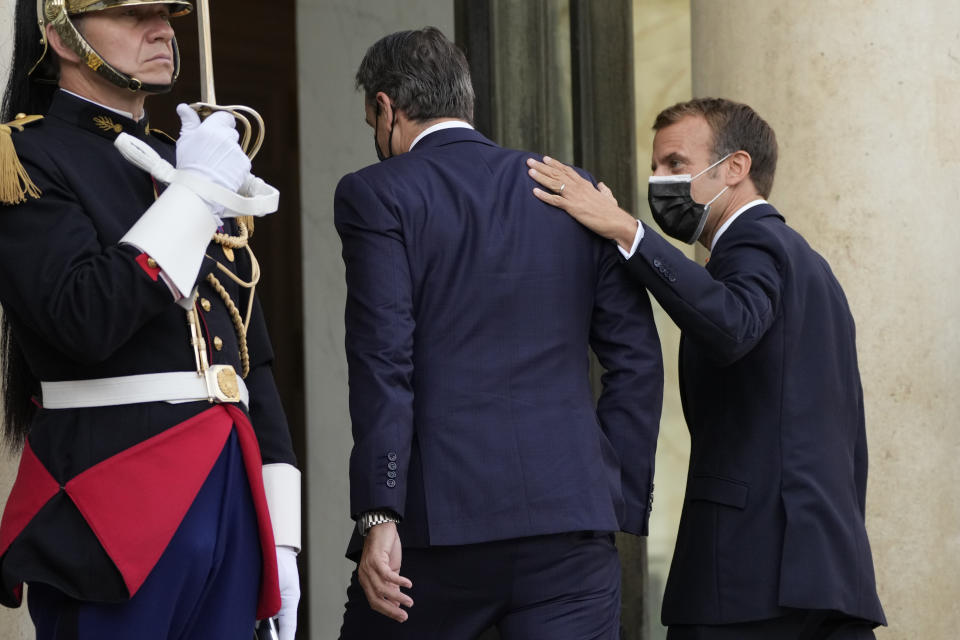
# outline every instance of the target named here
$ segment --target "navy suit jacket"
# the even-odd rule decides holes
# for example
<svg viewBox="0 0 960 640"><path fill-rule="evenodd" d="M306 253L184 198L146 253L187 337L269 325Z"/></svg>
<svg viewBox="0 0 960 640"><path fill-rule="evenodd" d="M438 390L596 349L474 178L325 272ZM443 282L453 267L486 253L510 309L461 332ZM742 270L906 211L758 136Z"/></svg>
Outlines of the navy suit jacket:
<svg viewBox="0 0 960 640"><path fill-rule="evenodd" d="M638 297L614 247L535 198L523 164L530 154L501 148L473 130L457 128L429 133L412 151L343 177L335 194L335 223L342 240L348 292L345 319L351 414L354 442L350 463L351 514L387 507L401 515L400 536L405 546L464 544L577 530L646 532L662 396L662 356L647 296ZM589 381L588 347L592 347L606 371L600 401L594 402Z"/></svg>
<svg viewBox="0 0 960 640"><path fill-rule="evenodd" d="M681 328L680 376L684 411L691 437L691 453L684 506L662 610L664 624L723 624L775 617L786 607L832 609L880 623L886 621L876 593L873 565L864 522L867 469L867 454L862 391L858 369L853 320L842 290L824 259L787 225L774 207L763 203L747 210L720 236L705 270L648 228L635 254L626 264Z"/></svg>

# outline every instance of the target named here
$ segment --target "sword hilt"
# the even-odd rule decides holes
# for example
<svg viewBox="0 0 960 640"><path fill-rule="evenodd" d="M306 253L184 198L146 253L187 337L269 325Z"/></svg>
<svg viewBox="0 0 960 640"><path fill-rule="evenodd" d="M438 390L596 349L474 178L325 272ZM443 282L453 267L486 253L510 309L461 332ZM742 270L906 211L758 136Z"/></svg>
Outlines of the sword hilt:
<svg viewBox="0 0 960 640"><path fill-rule="evenodd" d="M251 160L256 156L262 146L265 135L265 124L259 113L250 107L239 105L219 105L202 102L198 102L190 105L201 117L205 118L216 111L225 111L231 114L238 122L241 132L240 146Z"/></svg>
<svg viewBox="0 0 960 640"><path fill-rule="evenodd" d="M252 108L239 105L217 105L216 102L213 68L212 45L210 22L209 0L196 0L195 7L198 23L199 44L201 63L200 67L201 85L201 101L191 105L204 119L215 111L226 111L232 114L239 124L242 131L241 147L251 160L260 151L265 133L265 126L262 117ZM252 119L256 124L256 129L251 123Z"/></svg>

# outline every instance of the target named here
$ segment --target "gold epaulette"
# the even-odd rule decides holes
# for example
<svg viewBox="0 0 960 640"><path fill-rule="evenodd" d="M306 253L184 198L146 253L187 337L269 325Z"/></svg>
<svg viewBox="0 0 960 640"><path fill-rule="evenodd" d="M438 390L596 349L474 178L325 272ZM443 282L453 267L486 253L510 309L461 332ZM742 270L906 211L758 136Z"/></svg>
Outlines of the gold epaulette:
<svg viewBox="0 0 960 640"><path fill-rule="evenodd" d="M42 120L43 116L35 115L27 115L20 113L13 121L0 125L0 203L7 204L15 204L27 201L25 197L39 198L41 192L32 181L20 162L15 149L12 138L12 130L22 131L26 125Z"/></svg>

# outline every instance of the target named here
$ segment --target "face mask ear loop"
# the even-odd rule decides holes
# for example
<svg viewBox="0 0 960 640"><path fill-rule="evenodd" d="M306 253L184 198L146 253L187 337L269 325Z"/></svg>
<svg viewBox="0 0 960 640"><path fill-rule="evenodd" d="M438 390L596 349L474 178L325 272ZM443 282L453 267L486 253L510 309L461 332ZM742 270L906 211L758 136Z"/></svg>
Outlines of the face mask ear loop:
<svg viewBox="0 0 960 640"><path fill-rule="evenodd" d="M708 209L712 203L718 199L729 187L730 186L725 186L718 194L707 203L704 206Z"/></svg>
<svg viewBox="0 0 960 640"><path fill-rule="evenodd" d="M732 153L729 153L723 157L700 172L691 178L691 182L720 164L732 155Z"/></svg>
<svg viewBox="0 0 960 640"><path fill-rule="evenodd" d="M390 130L388 137L388 147L387 151L388 153L387 158L393 157L392 146L392 137L394 132L397 116L396 110L394 109L394 115Z"/></svg>
<svg viewBox="0 0 960 640"><path fill-rule="evenodd" d="M376 137L376 130L375 128L374 139L379 161L382 161L393 157L392 148L392 137L394 132L397 115L394 109L394 116L392 120L387 142L388 145L386 154L384 154L380 147ZM376 117L378 121L383 109L377 104L377 112Z"/></svg>

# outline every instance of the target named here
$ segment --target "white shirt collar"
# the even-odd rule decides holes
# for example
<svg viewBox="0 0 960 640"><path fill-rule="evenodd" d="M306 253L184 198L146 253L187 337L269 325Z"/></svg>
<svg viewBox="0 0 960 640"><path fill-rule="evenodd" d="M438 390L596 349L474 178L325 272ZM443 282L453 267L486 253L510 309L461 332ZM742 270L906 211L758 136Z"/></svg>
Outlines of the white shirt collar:
<svg viewBox="0 0 960 640"><path fill-rule="evenodd" d="M457 128L464 128L473 129L474 127L465 121L459 120L448 120L432 125L423 131L414 139L407 151L411 151L418 143L421 139L434 132L446 129Z"/></svg>
<svg viewBox="0 0 960 640"><path fill-rule="evenodd" d="M134 117L132 113L116 109L102 104L88 98L65 89L60 88L60 90L82 100L123 116L133 121L138 122L141 118Z"/></svg>
<svg viewBox="0 0 960 640"><path fill-rule="evenodd" d="M736 219L743 213L750 208L757 205L766 203L766 199L758 198L746 204L739 209L731 216L730 216L718 230L712 240L710 250L712 252L716 244L721 236Z"/></svg>

